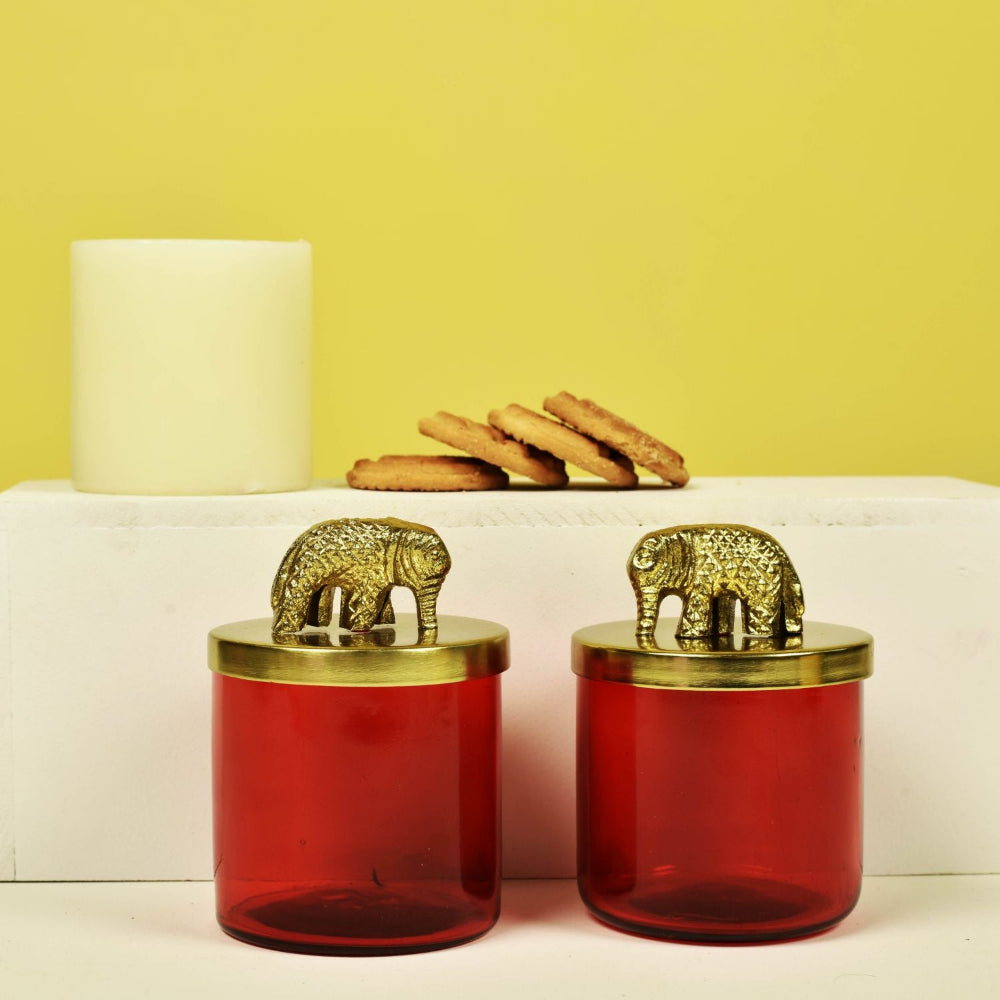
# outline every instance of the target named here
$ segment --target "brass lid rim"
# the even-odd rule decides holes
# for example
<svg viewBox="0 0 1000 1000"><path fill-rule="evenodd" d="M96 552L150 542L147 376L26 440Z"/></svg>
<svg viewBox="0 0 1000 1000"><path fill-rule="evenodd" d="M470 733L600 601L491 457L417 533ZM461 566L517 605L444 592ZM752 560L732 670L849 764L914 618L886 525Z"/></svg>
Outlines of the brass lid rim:
<svg viewBox="0 0 1000 1000"><path fill-rule="evenodd" d="M662 648L640 648L635 645L635 621L610 622L581 629L572 636L572 671L582 678L654 688L686 690L775 690L825 686L860 681L873 674L873 638L867 633L850 627L818 622L805 622L801 647L765 650L680 648L673 635L676 620L662 619L657 638Z"/></svg>
<svg viewBox="0 0 1000 1000"><path fill-rule="evenodd" d="M354 687L394 687L445 684L498 675L509 668L509 632L503 625L483 620L440 615L438 630L426 644L415 642L396 645L364 644L364 635L337 629L328 630L332 640L343 639L346 645L306 644L309 639L324 638L319 629L291 637L300 639L302 645L276 643L270 635L271 619L258 619L224 625L210 631L208 639L208 666L216 674L250 681L315 686ZM400 631L410 631L416 616L399 615ZM374 631L385 633L385 626Z"/></svg>

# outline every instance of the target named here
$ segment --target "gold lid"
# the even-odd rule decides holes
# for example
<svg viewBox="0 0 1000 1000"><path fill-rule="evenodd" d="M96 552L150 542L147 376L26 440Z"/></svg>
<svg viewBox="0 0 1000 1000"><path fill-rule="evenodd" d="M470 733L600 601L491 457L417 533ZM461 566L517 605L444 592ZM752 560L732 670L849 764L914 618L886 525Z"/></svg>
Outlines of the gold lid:
<svg viewBox="0 0 1000 1000"><path fill-rule="evenodd" d="M803 622L804 600L801 582L787 554L774 537L746 525L710 524L666 528L648 533L633 547L626 568L636 599L637 619L596 625L575 632L572 642L572 670L581 677L652 687L717 690L791 688L844 683L861 679L872 674L872 637L851 627ZM659 621L659 607L665 595L680 596L684 608L680 618ZM734 636L736 608L740 606L743 635Z"/></svg>
<svg viewBox="0 0 1000 1000"><path fill-rule="evenodd" d="M873 674L873 637L862 631L845 626L806 621L800 634L771 637L721 635L709 638L676 637L677 619L662 619L651 640L637 644L635 621L629 620L592 625L576 632L572 638L572 670L578 676L645 687L710 690L769 689L823 686L860 680Z"/></svg>
<svg viewBox="0 0 1000 1000"><path fill-rule="evenodd" d="M449 683L494 675L508 669L508 631L496 623L466 618L437 616L436 602L452 561L443 541L433 528L393 518L344 518L321 522L302 532L289 548L276 572L271 591L273 618L239 622L215 628L209 635L209 666L216 673L249 680L320 686L410 686ZM396 615L389 595L394 587L405 587L414 593L417 615ZM340 590L339 627L333 626L334 596Z"/></svg>
<svg viewBox="0 0 1000 1000"><path fill-rule="evenodd" d="M273 635L271 619L259 619L223 625L211 631L209 638L209 667L218 674L256 681L323 686L412 686L449 683L496 675L508 668L508 630L499 624L482 620L451 616L439 616L436 631L420 630L417 615L399 614L393 626L378 626L367 632L354 632L340 628L307 628L292 634Z"/></svg>

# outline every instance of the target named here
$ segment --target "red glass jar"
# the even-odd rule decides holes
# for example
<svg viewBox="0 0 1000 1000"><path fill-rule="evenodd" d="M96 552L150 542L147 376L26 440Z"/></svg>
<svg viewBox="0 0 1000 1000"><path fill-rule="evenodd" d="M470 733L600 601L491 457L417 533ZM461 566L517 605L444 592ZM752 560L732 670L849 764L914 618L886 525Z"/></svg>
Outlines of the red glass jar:
<svg viewBox="0 0 1000 1000"><path fill-rule="evenodd" d="M357 634L341 629L311 629L274 639L269 618L223 626L210 633L210 662L214 675L213 736L216 901L218 921L225 931L241 940L284 950L329 954L386 954L428 950L466 942L486 932L498 918L500 897L499 806L500 673L508 667L508 632L494 623L442 615L435 633L419 633L415 616L399 615L395 625Z"/></svg>
<svg viewBox="0 0 1000 1000"><path fill-rule="evenodd" d="M635 621L586 627L573 636L573 668L578 677L578 883L583 901L599 919L622 930L658 937L707 941L761 941L807 935L834 925L852 910L860 893L862 866L862 730L861 679L871 674L872 637L855 629L806 622L803 634L774 639L718 637L710 639L674 638L675 621L662 620L653 641L637 646Z"/></svg>

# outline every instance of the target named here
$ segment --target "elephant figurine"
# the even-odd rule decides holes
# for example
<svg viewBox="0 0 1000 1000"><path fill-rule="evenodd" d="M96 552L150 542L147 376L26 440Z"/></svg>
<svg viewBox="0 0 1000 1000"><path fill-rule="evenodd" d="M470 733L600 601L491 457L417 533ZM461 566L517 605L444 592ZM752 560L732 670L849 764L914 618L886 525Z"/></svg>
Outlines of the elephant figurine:
<svg viewBox="0 0 1000 1000"><path fill-rule="evenodd" d="M437 629L436 603L444 579L451 566L451 558L440 536L432 528L392 518L376 519L343 518L319 523L301 534L289 548L273 581L271 600L274 616L272 632L277 635L299 632L306 624L327 627L332 622L334 588L341 588L340 627L356 632L368 632L377 624L393 624L395 619L390 597L392 586L405 586L415 593L420 632Z"/></svg>
<svg viewBox="0 0 1000 1000"><path fill-rule="evenodd" d="M676 633L678 638L698 639L733 633L737 600L741 602L743 632L754 637L801 633L804 602L800 580L786 553L775 539L761 531L741 525L689 525L651 532L638 541L628 560L628 572L636 596L638 609L637 636L647 641L653 636L663 596L676 593L683 599L683 610Z"/></svg>

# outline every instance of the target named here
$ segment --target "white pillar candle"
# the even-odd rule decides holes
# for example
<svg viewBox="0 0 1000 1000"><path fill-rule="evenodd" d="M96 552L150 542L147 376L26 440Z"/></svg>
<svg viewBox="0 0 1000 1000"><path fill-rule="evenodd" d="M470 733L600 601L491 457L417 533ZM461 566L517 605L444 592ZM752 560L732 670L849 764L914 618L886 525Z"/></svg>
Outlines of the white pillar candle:
<svg viewBox="0 0 1000 1000"><path fill-rule="evenodd" d="M312 278L311 245L305 242L186 240L92 240L72 243L72 458L74 487L87 492L174 495L238 494L304 489L311 478L311 344Z"/></svg>

